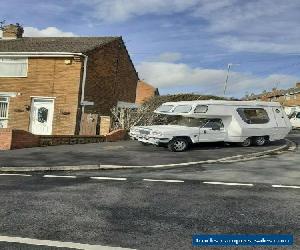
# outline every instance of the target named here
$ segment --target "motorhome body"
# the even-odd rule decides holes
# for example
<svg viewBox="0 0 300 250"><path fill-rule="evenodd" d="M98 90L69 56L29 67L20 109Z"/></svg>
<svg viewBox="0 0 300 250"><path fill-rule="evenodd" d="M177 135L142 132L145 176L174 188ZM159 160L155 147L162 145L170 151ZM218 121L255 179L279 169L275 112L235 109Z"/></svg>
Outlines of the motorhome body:
<svg viewBox="0 0 300 250"><path fill-rule="evenodd" d="M194 143L219 141L240 143L243 146L248 146L252 144L263 145L267 142L283 139L288 134L291 129L291 124L280 104L276 102L238 101L222 101L212 100L202 101L195 101L168 102L161 105L154 113L182 117L187 121L174 125L166 125L133 127L130 132L131 137L145 143L160 145L165 144L173 151L182 151L186 149L189 144ZM174 147L174 142L182 146Z"/></svg>

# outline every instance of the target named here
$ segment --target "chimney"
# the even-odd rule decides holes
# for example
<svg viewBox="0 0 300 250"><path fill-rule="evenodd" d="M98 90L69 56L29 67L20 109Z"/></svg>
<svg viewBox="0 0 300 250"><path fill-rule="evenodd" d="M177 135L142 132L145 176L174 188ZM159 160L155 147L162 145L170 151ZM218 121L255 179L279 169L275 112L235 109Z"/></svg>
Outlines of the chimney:
<svg viewBox="0 0 300 250"><path fill-rule="evenodd" d="M13 39L22 38L22 36L24 31L22 26L18 23L14 24L11 24L3 26L2 31L3 29L3 34L2 39Z"/></svg>
<svg viewBox="0 0 300 250"><path fill-rule="evenodd" d="M296 88L300 88L300 82L299 82L297 83L296 84Z"/></svg>

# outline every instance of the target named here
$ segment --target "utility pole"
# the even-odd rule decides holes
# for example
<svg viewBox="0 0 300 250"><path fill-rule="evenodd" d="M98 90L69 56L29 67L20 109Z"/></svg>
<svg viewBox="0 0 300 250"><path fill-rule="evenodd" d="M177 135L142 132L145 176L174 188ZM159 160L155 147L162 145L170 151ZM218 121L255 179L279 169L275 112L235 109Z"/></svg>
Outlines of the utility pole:
<svg viewBox="0 0 300 250"><path fill-rule="evenodd" d="M229 78L230 70L233 65L240 65L238 64L228 63L227 68L227 74L226 79L224 85L224 89L223 94L225 97L228 82Z"/></svg>

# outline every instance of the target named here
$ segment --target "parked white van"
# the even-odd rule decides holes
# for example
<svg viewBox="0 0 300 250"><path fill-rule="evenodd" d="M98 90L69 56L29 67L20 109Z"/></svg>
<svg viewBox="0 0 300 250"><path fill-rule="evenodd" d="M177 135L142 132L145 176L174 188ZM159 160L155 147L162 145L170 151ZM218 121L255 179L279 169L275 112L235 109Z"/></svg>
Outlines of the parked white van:
<svg viewBox="0 0 300 250"><path fill-rule="evenodd" d="M242 146L256 145L261 146L268 142L282 139L289 133L292 127L289 120L280 104L275 102L239 101L199 100L195 101L167 102L160 106L155 112L156 113L174 116L178 118L172 124L134 127L130 130L130 134L131 138L146 144L163 145L167 145L171 151L185 151L192 143L211 142L216 142L220 141L234 143L238 143Z"/></svg>
<svg viewBox="0 0 300 250"><path fill-rule="evenodd" d="M296 129L299 128L300 128L300 111L296 111L291 115L290 120L292 127Z"/></svg>

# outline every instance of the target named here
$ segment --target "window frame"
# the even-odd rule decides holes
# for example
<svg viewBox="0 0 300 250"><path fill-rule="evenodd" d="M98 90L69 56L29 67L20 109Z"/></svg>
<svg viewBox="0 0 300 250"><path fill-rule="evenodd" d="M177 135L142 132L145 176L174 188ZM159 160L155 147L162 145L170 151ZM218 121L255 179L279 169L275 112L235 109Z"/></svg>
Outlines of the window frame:
<svg viewBox="0 0 300 250"><path fill-rule="evenodd" d="M196 106L193 111L195 114L202 114L207 113L208 109L208 105L205 105L200 104L196 105ZM198 106L206 107L206 110L203 112L198 112L194 111L196 110Z"/></svg>
<svg viewBox="0 0 300 250"><path fill-rule="evenodd" d="M183 113L185 113L183 114L188 113L192 110L192 105L178 105L174 107L172 111L172 113L180 113L178 114ZM189 110L185 112L176 112L176 109L180 107L189 107Z"/></svg>
<svg viewBox="0 0 300 250"><path fill-rule="evenodd" d="M2 103L6 104L6 116L4 117L0 116L0 120L8 120L9 112L9 97L4 96L0 96L0 98L4 98L7 100L0 100L0 103Z"/></svg>
<svg viewBox="0 0 300 250"><path fill-rule="evenodd" d="M25 59L26 63L25 61L26 65L26 74L21 76L7 76L3 75L3 77L0 73L0 78L27 78L28 76L28 63L29 65L28 61L29 63L28 57L3 57L0 56L0 65L1 63L1 59Z"/></svg>

